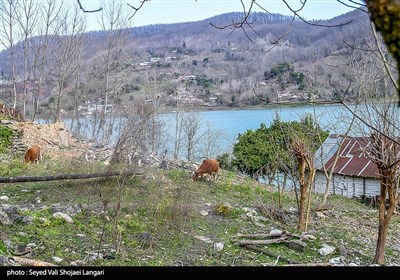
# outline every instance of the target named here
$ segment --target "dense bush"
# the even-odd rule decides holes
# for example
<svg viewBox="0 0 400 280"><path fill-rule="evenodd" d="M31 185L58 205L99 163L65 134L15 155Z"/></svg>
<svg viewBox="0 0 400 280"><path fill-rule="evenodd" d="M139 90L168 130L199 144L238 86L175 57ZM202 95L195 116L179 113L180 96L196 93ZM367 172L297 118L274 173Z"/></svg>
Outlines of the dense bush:
<svg viewBox="0 0 400 280"><path fill-rule="evenodd" d="M11 140L13 133L11 129L7 127L0 125L0 153L4 153L8 151L8 149L11 145Z"/></svg>
<svg viewBox="0 0 400 280"><path fill-rule="evenodd" d="M297 138L303 139L311 149L312 153L316 151L320 145L327 137L330 133L321 129L318 123L315 122L311 115L307 114L299 121L284 122L278 116L268 128L263 122L257 130L248 130L244 133L239 135L233 149L234 158L232 164L240 171L246 173L251 176L255 175L257 171L263 169L267 172L274 173L281 169L292 170L295 168L295 161L291 152L291 144Z"/></svg>

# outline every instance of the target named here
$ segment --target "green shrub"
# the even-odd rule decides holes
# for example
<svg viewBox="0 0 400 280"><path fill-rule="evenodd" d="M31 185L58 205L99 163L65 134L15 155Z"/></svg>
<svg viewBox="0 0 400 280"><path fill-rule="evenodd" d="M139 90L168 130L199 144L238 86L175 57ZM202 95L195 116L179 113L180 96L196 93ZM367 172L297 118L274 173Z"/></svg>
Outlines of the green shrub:
<svg viewBox="0 0 400 280"><path fill-rule="evenodd" d="M11 139L13 135L13 133L11 129L7 127L0 125L0 153L4 153L8 152L8 149L11 145Z"/></svg>
<svg viewBox="0 0 400 280"><path fill-rule="evenodd" d="M0 176L14 176L21 175L23 170L27 167L22 159L16 159L18 160L13 160L9 163L4 163L0 164Z"/></svg>

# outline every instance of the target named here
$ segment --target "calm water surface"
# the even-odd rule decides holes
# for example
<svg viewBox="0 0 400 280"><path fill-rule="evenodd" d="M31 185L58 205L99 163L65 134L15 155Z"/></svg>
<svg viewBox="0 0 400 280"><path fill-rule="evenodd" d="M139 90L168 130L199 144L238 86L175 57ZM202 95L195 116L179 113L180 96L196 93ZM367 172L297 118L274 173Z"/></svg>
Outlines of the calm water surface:
<svg viewBox="0 0 400 280"><path fill-rule="evenodd" d="M204 123L208 123L212 130L218 132L219 138L213 153L211 156L216 156L226 152L232 151L233 146L239 134L244 132L249 129L253 130L259 128L261 123L265 123L268 127L278 115L284 121L300 121L303 116L307 113L311 114L316 118L323 129L328 130L332 133L344 133L351 119L351 113L340 105L330 105L328 106L303 106L274 108L268 107L264 109L246 110L203 111L195 113ZM173 149L175 123L176 113L161 113L160 117L166 125L166 132L168 141L161 147L161 151L168 150L170 156ZM89 117L84 117L80 119L83 124L81 131L82 137L90 139L92 129L91 128L93 121ZM119 129L114 129L110 144L115 144L119 134ZM71 127L71 119L63 119L64 123L70 128L72 132L76 132L76 127ZM185 115L194 113L187 112L181 114ZM43 119L40 123L44 123Z"/></svg>

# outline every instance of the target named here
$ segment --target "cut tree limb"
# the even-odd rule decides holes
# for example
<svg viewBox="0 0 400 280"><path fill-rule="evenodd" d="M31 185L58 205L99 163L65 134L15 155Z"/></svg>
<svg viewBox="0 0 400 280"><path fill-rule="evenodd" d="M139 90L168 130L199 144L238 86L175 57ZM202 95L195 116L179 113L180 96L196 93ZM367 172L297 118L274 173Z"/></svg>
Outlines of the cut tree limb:
<svg viewBox="0 0 400 280"><path fill-rule="evenodd" d="M263 240L240 240L236 241L236 244L240 246L253 245L264 245L280 243L286 243L290 242L286 239L289 237L280 237L282 238Z"/></svg>
<svg viewBox="0 0 400 280"><path fill-rule="evenodd" d="M116 171L108 171L86 174L63 174L44 176L30 176L8 177L0 177L0 183L4 183L27 182L48 181L63 180L79 179L94 178L107 177L116 176L121 176L142 175L144 170L132 170L124 171L118 170Z"/></svg>
<svg viewBox="0 0 400 280"><path fill-rule="evenodd" d="M22 266L56 266L54 264L38 260L30 259L23 258L14 256L15 257L9 258Z"/></svg>
<svg viewBox="0 0 400 280"><path fill-rule="evenodd" d="M281 237L280 235L266 234L240 234L240 233L232 237L232 239L243 238L272 238Z"/></svg>
<svg viewBox="0 0 400 280"><path fill-rule="evenodd" d="M256 250L254 251L260 252L268 256L279 259L280 260L290 264L296 264L296 263L286 258L279 255L279 256L265 249L260 248L256 246L248 245L243 246L247 249Z"/></svg>
<svg viewBox="0 0 400 280"><path fill-rule="evenodd" d="M302 264L286 264L282 266L295 266L312 267L328 267L333 266L329 263L306 263Z"/></svg>

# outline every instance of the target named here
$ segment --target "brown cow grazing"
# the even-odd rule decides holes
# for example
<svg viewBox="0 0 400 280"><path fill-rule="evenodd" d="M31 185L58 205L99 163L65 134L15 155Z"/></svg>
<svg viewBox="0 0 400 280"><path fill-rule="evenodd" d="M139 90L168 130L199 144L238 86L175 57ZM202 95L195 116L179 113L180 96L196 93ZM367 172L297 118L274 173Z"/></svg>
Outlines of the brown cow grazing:
<svg viewBox="0 0 400 280"><path fill-rule="evenodd" d="M196 169L193 173L192 177L192 181L198 181L196 180L200 177L208 174L209 176L215 180L217 180L217 179L219 172L219 162L215 159L204 159L202 163L199 168Z"/></svg>
<svg viewBox="0 0 400 280"><path fill-rule="evenodd" d="M25 159L25 163L29 163L34 162L39 163L42 159L42 152L40 147L35 145L31 147L26 151L24 159Z"/></svg>

